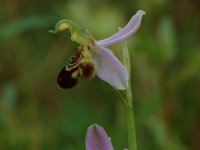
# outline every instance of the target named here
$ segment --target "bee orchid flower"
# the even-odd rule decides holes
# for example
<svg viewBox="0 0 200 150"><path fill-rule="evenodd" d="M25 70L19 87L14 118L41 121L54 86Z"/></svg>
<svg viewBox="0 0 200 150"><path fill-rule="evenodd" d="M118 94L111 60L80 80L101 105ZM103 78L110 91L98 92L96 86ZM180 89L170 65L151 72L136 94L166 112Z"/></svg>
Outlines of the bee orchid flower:
<svg viewBox="0 0 200 150"><path fill-rule="evenodd" d="M127 39L137 31L141 24L142 16L146 13L142 10L138 10L134 16L130 20L127 25L124 26L121 30L109 37L102 40L97 40L89 33L74 22L75 21L65 19L60 21L56 24L55 29L50 31L51 33L55 33L69 29L72 35L71 37L72 41L74 41L80 44L75 55L70 58L70 63L63 68L59 74L57 79L58 85L62 88L66 89L74 87L78 82L78 78L82 78L89 79L97 75L101 79L108 83L116 89L121 90L125 90L128 86L128 74L127 70L117 57L113 53L107 46L113 45L121 42Z"/></svg>

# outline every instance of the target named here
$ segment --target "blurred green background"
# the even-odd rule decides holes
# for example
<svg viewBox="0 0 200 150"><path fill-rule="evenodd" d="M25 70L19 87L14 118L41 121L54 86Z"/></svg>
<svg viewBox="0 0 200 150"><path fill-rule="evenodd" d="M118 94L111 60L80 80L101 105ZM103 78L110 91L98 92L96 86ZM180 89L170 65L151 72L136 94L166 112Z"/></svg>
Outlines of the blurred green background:
<svg viewBox="0 0 200 150"><path fill-rule="evenodd" d="M58 72L69 60L69 56L75 53L76 45L70 41L70 34L62 33L55 35L49 34L48 30L52 29L57 21L64 18L70 18L77 21L92 32L96 39L102 39L111 35L116 32L119 26L123 26L138 9L142 9L146 11L141 27L135 35L127 41L131 55L132 67L132 78L138 145L138 150L200 150L200 144L200 31L200 1L196 0L126 0L13 0L0 0L0 7L0 150L85 150L85 135L87 127L94 122L103 126L108 133L116 150L120 150L127 146L127 137L124 113L119 96L111 86L97 78L87 81L80 81L79 87L69 90L61 90L57 87L56 80Z"/></svg>

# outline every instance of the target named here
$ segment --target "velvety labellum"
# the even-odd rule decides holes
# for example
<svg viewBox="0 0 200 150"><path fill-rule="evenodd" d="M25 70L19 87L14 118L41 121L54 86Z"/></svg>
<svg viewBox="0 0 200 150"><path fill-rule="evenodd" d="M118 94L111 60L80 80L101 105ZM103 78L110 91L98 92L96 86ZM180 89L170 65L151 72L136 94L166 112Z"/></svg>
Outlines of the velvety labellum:
<svg viewBox="0 0 200 150"><path fill-rule="evenodd" d="M82 77L82 78L86 79L90 79L95 76L96 72L96 63L92 60L88 60L83 57L82 51L78 51L74 56L70 57L70 64L69 64L62 69L58 75L57 82L60 87L64 89L69 89L74 87L78 82L78 78Z"/></svg>
<svg viewBox="0 0 200 150"><path fill-rule="evenodd" d="M65 66L60 72L58 75L57 80L57 82L60 87L64 89L68 89L73 88L76 84L77 86L78 82L77 78L73 78L72 75L74 72L78 71L78 67L74 68L70 70L67 69L67 66Z"/></svg>

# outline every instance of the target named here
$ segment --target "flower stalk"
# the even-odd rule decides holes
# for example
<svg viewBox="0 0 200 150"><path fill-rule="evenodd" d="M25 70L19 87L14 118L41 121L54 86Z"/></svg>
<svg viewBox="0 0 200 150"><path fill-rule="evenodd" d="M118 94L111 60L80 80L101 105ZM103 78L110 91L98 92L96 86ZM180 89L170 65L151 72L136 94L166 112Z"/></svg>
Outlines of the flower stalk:
<svg viewBox="0 0 200 150"><path fill-rule="evenodd" d="M129 53L128 49L125 42L122 43L121 54L121 60L123 64L127 69L129 77L128 82L128 86L126 90L121 92L122 96L123 103L126 117L127 128L128 134L128 150L137 150L136 132L135 126L133 106L132 92L131 81L131 65Z"/></svg>
<svg viewBox="0 0 200 150"><path fill-rule="evenodd" d="M133 110L133 107L130 105L126 105L124 102L124 106L126 115L127 128L128 134L128 146L129 148L127 149L132 150L137 150L136 132L135 125ZM131 100L130 99L132 100L132 94L129 90L129 93L127 90L127 100Z"/></svg>

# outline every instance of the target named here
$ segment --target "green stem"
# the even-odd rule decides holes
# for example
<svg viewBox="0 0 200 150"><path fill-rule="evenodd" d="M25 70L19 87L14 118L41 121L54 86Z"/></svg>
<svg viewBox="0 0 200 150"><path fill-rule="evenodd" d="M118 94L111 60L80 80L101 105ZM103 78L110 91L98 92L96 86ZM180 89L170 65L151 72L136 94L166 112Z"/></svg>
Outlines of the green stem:
<svg viewBox="0 0 200 150"><path fill-rule="evenodd" d="M127 130L128 136L128 150L137 150L137 146L136 131L134 116L134 112L132 104L132 92L130 84L130 81L129 84L128 88L124 91L122 91L119 93L122 99L122 102L124 107L126 119Z"/></svg>
<svg viewBox="0 0 200 150"><path fill-rule="evenodd" d="M126 101L123 101L128 103L124 103L124 105L126 116L127 127L128 133L128 145L129 149L127 150L137 150L136 132L135 125L134 117L134 113L132 103L132 92L131 87L130 85L126 91Z"/></svg>
<svg viewBox="0 0 200 150"><path fill-rule="evenodd" d="M132 107L126 106L125 105L126 117L127 122L128 138L128 146L129 144L128 148L129 146L128 150L137 150L137 146L136 137L135 125L133 111Z"/></svg>
<svg viewBox="0 0 200 150"><path fill-rule="evenodd" d="M121 96L125 112L127 128L128 136L128 150L137 150L137 145L136 134L136 130L134 118L134 112L132 104L132 92L131 87L129 82L129 85L127 89L128 90L122 91L124 92L120 92L120 96Z"/></svg>
<svg viewBox="0 0 200 150"><path fill-rule="evenodd" d="M124 65L127 69L129 77L128 82L128 86L126 90L122 92L121 93L123 99L124 109L125 107L126 118L128 134L128 150L137 150L136 134L135 125L133 110L133 101L132 97L131 82L131 63L129 55L129 52L127 46L125 42L122 43L121 56L121 60Z"/></svg>

